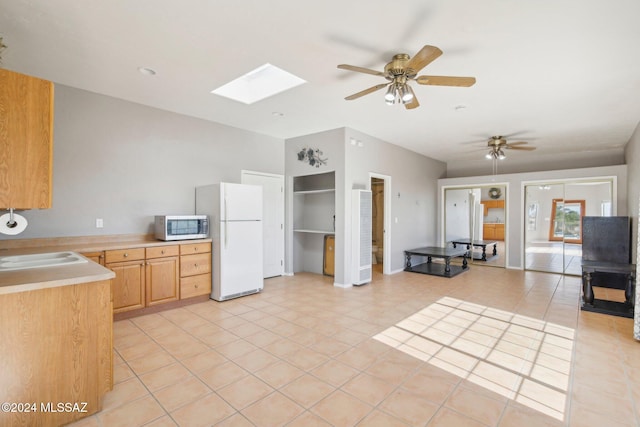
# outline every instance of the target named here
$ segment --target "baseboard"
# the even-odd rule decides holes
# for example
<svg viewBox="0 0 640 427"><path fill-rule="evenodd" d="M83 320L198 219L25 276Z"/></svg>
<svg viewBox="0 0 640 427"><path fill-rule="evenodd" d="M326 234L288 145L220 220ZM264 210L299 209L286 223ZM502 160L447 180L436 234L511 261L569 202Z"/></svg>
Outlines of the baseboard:
<svg viewBox="0 0 640 427"><path fill-rule="evenodd" d="M336 282L335 281L333 285L334 287L345 288L349 288L353 286L352 284L341 284Z"/></svg>

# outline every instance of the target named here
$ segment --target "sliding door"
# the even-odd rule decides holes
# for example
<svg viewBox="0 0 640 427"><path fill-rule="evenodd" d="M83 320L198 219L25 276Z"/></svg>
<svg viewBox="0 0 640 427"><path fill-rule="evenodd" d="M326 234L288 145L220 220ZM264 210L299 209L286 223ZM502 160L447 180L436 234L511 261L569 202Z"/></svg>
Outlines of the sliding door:
<svg viewBox="0 0 640 427"><path fill-rule="evenodd" d="M506 267L506 243L505 239L506 215L506 185L484 185L483 186L446 188L444 195L444 244L451 246L468 245L471 249L469 262L479 265Z"/></svg>
<svg viewBox="0 0 640 427"><path fill-rule="evenodd" d="M530 184L525 186L525 269L581 276L582 238L582 217L587 216L612 216L613 196L613 181L609 179L605 180L590 180L570 181Z"/></svg>

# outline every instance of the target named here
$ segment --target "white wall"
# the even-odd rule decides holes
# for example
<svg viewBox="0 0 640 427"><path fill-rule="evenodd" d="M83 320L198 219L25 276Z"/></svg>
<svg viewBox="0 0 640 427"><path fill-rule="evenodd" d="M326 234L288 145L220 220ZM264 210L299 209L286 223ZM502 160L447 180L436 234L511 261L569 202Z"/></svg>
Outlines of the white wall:
<svg viewBox="0 0 640 427"><path fill-rule="evenodd" d="M20 212L29 220L29 228L17 238L150 233L154 214L194 214L194 188L199 185L225 181L240 182L241 169L280 174L284 173L284 141L279 139L238 129L56 84L55 105L53 177L53 208L45 210L35 210ZM104 218L104 229L95 229L95 218ZM3 240L13 236L0 236Z"/></svg>
<svg viewBox="0 0 640 427"><path fill-rule="evenodd" d="M525 173L452 178L438 180L439 195L438 210L439 242L442 238L443 216L443 201L444 187L453 186L478 186L502 184L507 186L506 205L506 224L505 237L508 241L507 268L523 268L523 241L525 225L524 220L524 183L537 181L544 182L559 182L565 180L576 180L595 177L617 177L617 188L614 189L617 195L617 215L628 215L627 186L627 165L622 165L578 169L574 169Z"/></svg>

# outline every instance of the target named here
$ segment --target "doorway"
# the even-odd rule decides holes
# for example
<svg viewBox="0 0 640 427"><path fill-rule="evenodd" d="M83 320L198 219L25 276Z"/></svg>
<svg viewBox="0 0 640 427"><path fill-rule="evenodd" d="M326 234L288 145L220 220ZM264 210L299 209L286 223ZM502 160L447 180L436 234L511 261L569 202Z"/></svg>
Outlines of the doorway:
<svg viewBox="0 0 640 427"><path fill-rule="evenodd" d="M372 193L372 267L373 273L391 274L390 249L391 231L391 217L390 213L391 199L391 178L390 176L373 173L369 173L369 187Z"/></svg>
<svg viewBox="0 0 640 427"><path fill-rule="evenodd" d="M280 175L249 171L241 171L241 180L242 184L258 185L263 187L263 272L264 278L279 276L284 275L284 176Z"/></svg>

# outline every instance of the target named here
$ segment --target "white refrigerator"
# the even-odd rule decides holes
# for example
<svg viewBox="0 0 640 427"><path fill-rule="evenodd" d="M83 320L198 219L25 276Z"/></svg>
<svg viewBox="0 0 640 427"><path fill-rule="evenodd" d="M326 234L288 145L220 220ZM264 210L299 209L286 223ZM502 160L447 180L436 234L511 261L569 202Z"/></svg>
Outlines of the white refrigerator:
<svg viewBox="0 0 640 427"><path fill-rule="evenodd" d="M262 187L258 186L232 183L220 183L196 188L196 213L209 215L210 235L213 241L212 250L212 288L211 299L222 301L259 292L263 289L263 238L262 215Z"/></svg>

